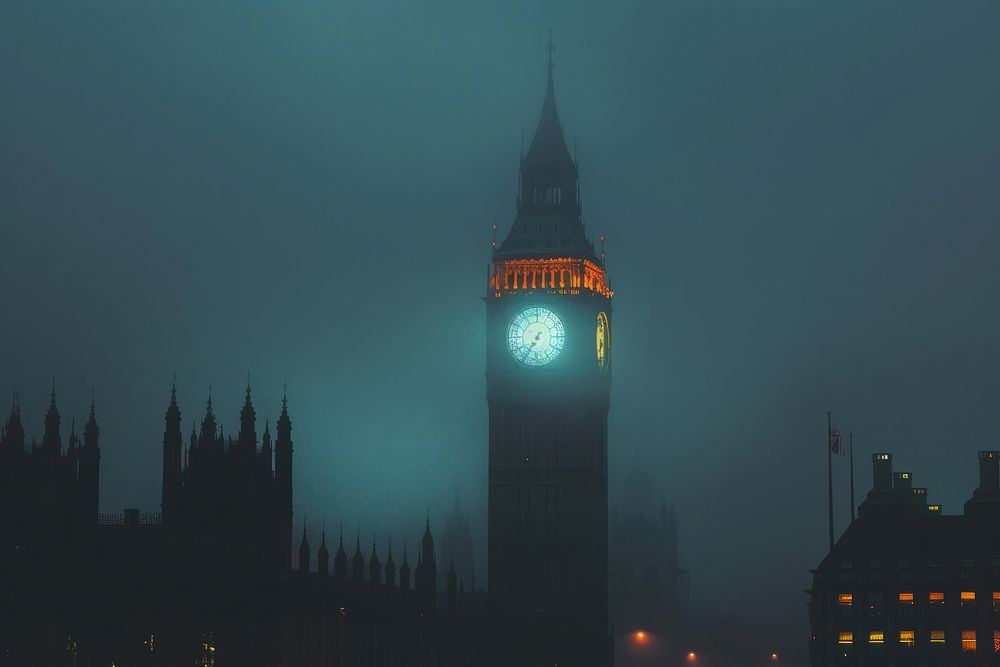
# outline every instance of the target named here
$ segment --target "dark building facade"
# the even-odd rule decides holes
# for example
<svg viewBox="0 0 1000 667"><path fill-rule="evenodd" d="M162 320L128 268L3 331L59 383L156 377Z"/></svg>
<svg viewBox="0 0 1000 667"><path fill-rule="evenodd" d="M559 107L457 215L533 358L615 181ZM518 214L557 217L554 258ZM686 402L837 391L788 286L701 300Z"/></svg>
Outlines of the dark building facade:
<svg viewBox="0 0 1000 667"><path fill-rule="evenodd" d="M607 612L607 419L609 411L612 295L605 279L604 261L586 235L581 215L577 167L567 147L558 117L551 64L539 125L521 164L516 217L507 238L493 250L487 306L487 394L489 410L489 455L488 566L491 610L523 624L505 644L505 665L603 665L611 662Z"/></svg>
<svg viewBox="0 0 1000 667"><path fill-rule="evenodd" d="M607 418L610 392L611 294L604 277L604 263L583 231L576 170L558 122L551 65L539 127L522 163L517 217L505 243L494 249L487 299L489 439L489 597L474 586L468 521L457 507L447 521L445 559L439 558L429 518L414 552L356 539L351 556L339 534L335 546L326 534L293 536L293 429L286 399L273 426L265 419L262 432L249 385L234 435L225 435L209 398L197 425L186 436L176 390L171 388L163 422L161 512L99 515L99 431L94 403L80 439L73 428L64 448L55 391L51 395L41 443L27 443L19 400L14 402L0 444L0 665L133 666L139 665L378 666L608 666L614 658L608 618Z"/></svg>
<svg viewBox="0 0 1000 667"><path fill-rule="evenodd" d="M236 437L225 437L209 400L199 425L184 442L176 391L172 389L165 414L161 513L98 514L99 427L93 403L81 442L73 427L64 448L55 393L51 395L42 442L27 446L19 401L15 401L0 437L0 656L0 665L65 665L73 667L119 665L482 665L492 645L483 617L472 614L486 605L464 590L453 568L439 569L429 519L413 563L405 549L398 567L390 544L382 562L376 544L363 554L359 538L349 560L341 536L332 562L324 531L314 557L307 533L302 533L295 564L292 558L292 422L284 399L272 438L269 422L258 438L256 413L248 386Z"/></svg>
<svg viewBox="0 0 1000 667"><path fill-rule="evenodd" d="M858 509L858 515L817 569L809 592L810 652L812 665L1000 665L1000 451L979 452L980 482L961 515L942 515L940 505L928 504L926 488L914 487L910 472L893 472L891 453L873 454L873 488Z"/></svg>
<svg viewBox="0 0 1000 667"><path fill-rule="evenodd" d="M624 481L618 504L612 508L609 527L609 613L616 634L615 643L618 656L643 655L660 661L681 651L678 647L687 647L686 637L689 573L678 564L678 525L675 507L656 495L653 479L646 471L636 468Z"/></svg>

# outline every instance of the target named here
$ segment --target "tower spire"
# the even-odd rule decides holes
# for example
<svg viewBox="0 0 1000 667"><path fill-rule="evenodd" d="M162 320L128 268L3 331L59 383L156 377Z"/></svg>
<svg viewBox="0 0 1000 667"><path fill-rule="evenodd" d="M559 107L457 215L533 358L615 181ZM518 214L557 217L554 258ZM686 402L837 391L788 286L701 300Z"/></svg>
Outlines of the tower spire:
<svg viewBox="0 0 1000 667"><path fill-rule="evenodd" d="M546 48L547 53L548 51L548 69L550 78L551 80L551 74L554 67L554 62L553 58L555 50L552 38L552 30L550 27L548 34L548 42Z"/></svg>

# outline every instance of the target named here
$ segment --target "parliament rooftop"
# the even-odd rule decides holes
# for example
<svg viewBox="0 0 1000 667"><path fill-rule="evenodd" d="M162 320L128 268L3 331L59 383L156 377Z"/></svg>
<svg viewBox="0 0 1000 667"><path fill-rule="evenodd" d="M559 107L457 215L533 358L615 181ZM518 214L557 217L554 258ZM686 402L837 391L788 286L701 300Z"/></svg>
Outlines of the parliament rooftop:
<svg viewBox="0 0 1000 667"><path fill-rule="evenodd" d="M858 515L813 574L813 587L807 591L811 631L810 650L811 665L1000 665L1000 531L996 530L1000 512L1000 451L979 451L979 484L961 515L942 515L940 505L928 503L926 488L914 487L911 472L893 472L891 453L873 454L873 487L858 509Z"/></svg>

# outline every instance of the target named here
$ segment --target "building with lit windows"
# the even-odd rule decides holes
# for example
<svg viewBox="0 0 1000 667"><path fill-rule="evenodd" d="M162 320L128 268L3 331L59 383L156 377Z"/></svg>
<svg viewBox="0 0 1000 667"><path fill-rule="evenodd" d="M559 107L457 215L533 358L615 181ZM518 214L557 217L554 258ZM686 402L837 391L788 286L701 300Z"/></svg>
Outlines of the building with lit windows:
<svg viewBox="0 0 1000 667"><path fill-rule="evenodd" d="M893 472L891 453L873 454L873 488L858 509L858 515L814 573L809 603L811 664L815 667L837 665L1000 665L1000 498L1000 451L979 452L979 484L961 515L942 515L940 504L928 504L926 489L913 486L910 472Z"/></svg>

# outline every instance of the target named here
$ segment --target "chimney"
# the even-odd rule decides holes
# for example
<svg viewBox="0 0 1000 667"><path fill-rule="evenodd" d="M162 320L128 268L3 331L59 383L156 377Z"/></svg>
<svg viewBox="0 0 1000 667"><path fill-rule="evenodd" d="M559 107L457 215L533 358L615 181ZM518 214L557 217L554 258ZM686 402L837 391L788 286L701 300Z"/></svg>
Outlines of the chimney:
<svg viewBox="0 0 1000 667"><path fill-rule="evenodd" d="M893 488L898 492L900 492L908 496L912 495L912 476L910 472L897 472L893 474Z"/></svg>
<svg viewBox="0 0 1000 667"><path fill-rule="evenodd" d="M1000 452L993 450L985 450L978 453L980 481L979 484L979 489L1000 489Z"/></svg>
<svg viewBox="0 0 1000 667"><path fill-rule="evenodd" d="M873 492L879 492L881 491L888 492L892 490L892 454L883 452L881 453L876 453L872 455L873 465Z"/></svg>

